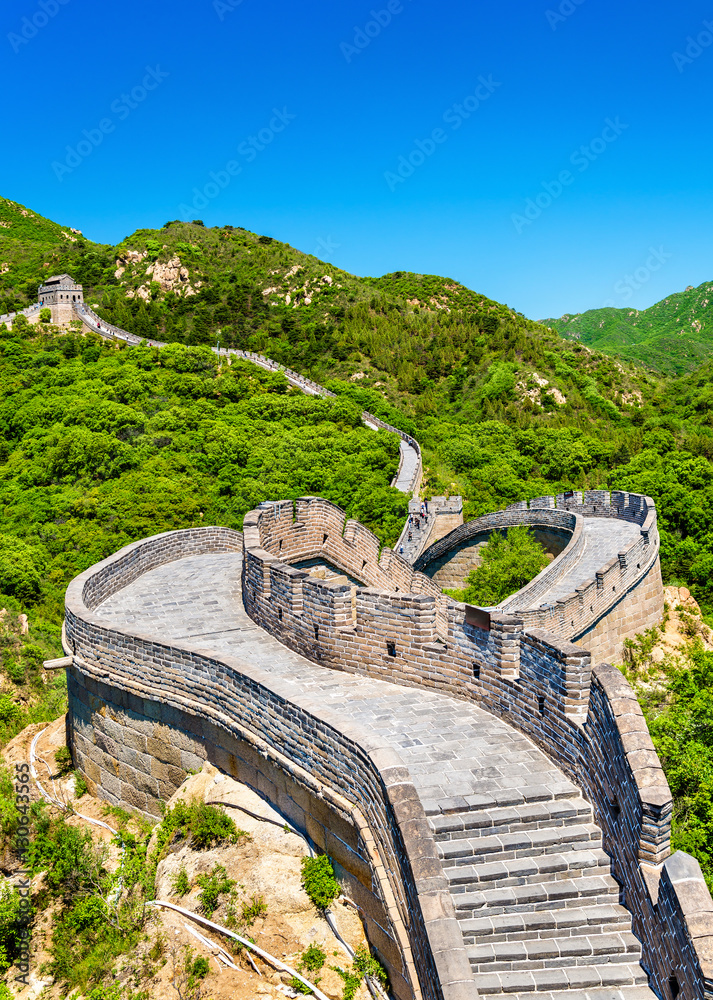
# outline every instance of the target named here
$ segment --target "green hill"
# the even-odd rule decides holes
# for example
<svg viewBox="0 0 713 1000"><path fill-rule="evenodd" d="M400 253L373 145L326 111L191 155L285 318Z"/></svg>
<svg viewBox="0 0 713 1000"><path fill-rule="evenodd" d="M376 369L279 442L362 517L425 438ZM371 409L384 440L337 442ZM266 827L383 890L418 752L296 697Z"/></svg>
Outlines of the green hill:
<svg viewBox="0 0 713 1000"><path fill-rule="evenodd" d="M697 288L690 288L670 296L646 310L604 308L542 321L566 338L576 340L597 350L641 363L658 371L677 374L691 371L713 356L713 283L705 282Z"/></svg>

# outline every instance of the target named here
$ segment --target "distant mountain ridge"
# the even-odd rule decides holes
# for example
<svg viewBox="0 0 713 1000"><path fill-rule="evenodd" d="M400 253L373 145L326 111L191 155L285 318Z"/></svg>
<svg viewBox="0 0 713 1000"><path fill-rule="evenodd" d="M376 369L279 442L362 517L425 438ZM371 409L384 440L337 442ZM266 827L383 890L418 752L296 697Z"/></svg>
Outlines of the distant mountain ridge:
<svg viewBox="0 0 713 1000"><path fill-rule="evenodd" d="M572 342L518 312L447 277L398 271L377 278L356 276L274 238L232 225L206 227L202 221L168 221L159 229L139 229L114 247L89 241L77 230L63 227L12 201L0 199L0 313L12 312L36 301L37 289L47 275L67 273L84 286L85 300L102 319L143 338L196 346L219 344L263 353L325 384L330 379L346 380L351 394L359 393L362 406L393 423L392 405L413 416L440 415L450 406L479 413L481 417L552 422L586 416L592 420L625 418L641 406L654 381L643 371Z"/></svg>
<svg viewBox="0 0 713 1000"><path fill-rule="evenodd" d="M601 308L574 315L566 314L558 319L547 319L542 322L565 338L577 340L589 347L608 354L614 354L645 365L663 373L680 374L692 371L713 357L713 282L705 282L696 288L690 286L684 291L673 294L645 310Z"/></svg>

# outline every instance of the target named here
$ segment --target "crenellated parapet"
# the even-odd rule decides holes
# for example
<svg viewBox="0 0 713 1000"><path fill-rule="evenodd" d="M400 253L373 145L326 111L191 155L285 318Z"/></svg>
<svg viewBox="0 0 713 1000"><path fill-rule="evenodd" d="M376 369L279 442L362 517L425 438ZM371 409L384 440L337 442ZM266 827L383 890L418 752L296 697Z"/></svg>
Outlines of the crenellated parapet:
<svg viewBox="0 0 713 1000"><path fill-rule="evenodd" d="M655 505L652 498L621 491L573 492L523 501L463 525L428 549L414 565L427 576L431 567L448 558L449 553L486 540L492 532L523 524L541 531L557 532L568 539L561 552L534 580L499 605L497 610L520 617L528 629L542 629L585 646L600 660L621 657L623 640L658 622L663 611L663 592L659 562L660 543Z"/></svg>
<svg viewBox="0 0 713 1000"><path fill-rule="evenodd" d="M608 665L593 666L591 652L552 631L530 625L523 614L506 614L503 607L484 613L436 593L431 580L413 571L410 592L403 592L409 571L393 553L383 553L377 563L374 541L323 501L308 498L293 505L267 505L246 517L243 589L244 606L252 619L290 648L324 666L411 687L428 688L477 704L521 729L545 750L586 792L593 805L637 932L644 944L645 966L662 994L671 988L673 968L677 989L687 998L708 997L711 970L708 961L712 916L696 922L691 917L697 900L713 907L697 862L680 852L671 856L672 797L635 694L621 672ZM641 530L635 543L600 574L606 585L626 587L630 567L641 573L647 552L658 558L655 507L647 497L602 494L543 499L480 519L494 529L514 523L547 523L571 531L569 560L582 559L583 525L587 517L611 517L613 511ZM354 575L360 570L366 586L355 586L346 576L320 580L288 565L290 554L314 553L318 547L324 559ZM396 568L400 574L386 590L373 585ZM366 540L362 564L356 540Z"/></svg>

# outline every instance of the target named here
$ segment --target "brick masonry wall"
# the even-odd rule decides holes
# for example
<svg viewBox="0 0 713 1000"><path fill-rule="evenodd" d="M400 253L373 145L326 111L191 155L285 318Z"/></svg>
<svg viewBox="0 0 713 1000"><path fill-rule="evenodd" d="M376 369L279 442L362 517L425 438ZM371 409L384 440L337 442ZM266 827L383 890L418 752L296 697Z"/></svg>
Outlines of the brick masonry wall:
<svg viewBox="0 0 713 1000"><path fill-rule="evenodd" d="M431 547L416 561L415 568L423 573L432 564L441 564L440 576L447 572L447 555L453 551L457 561L461 547L486 537L489 532L519 524L528 524L541 531L551 530L570 534L571 540L559 555L529 584L498 607L504 613L518 615L529 628L544 629L563 638L575 641L591 651L596 661L621 658L623 639L642 631L659 620L663 612L663 596L659 560L659 539L655 506L651 498L623 492L589 491L568 497L560 495L521 502L463 525ZM547 604L547 594L579 560L584 546L584 518L614 518L640 525L640 537L600 569L592 579L585 581L574 593Z"/></svg>
<svg viewBox="0 0 713 1000"><path fill-rule="evenodd" d="M489 633L469 623L466 606L448 599L444 625L438 598L431 593L402 593L403 576L386 591L372 587L354 588L347 582L315 580L289 567L267 549L282 541L281 558L300 549L299 538L308 545L321 544L327 558L332 559L322 502L311 500L297 503L295 531L287 519L276 529L273 511L257 511L245 518L244 604L252 618L288 646L326 666L388 680L408 686L428 686L462 699L477 702L486 710L503 717L533 738L586 792L598 812L638 932L643 941L647 966L656 984L667 989L674 974L686 1000L702 996L702 985L706 980L707 932L713 933L713 919L706 918L704 933L682 929L676 913L691 905L677 894L681 883L676 883L654 903L659 883L669 887L670 856L671 795L632 690L619 671L606 665L592 669L591 652L552 633L524 625L523 616L493 615ZM660 574L657 558L637 583L655 607L659 592ZM682 966L670 944L672 927L684 938L690 961ZM358 551L344 550L336 534L336 561L359 558ZM650 532L652 510L633 503L632 507ZM710 900L704 881L694 879L695 892ZM639 595L635 586L629 596L634 603ZM621 615L630 610L620 597ZM621 578L627 569L617 560ZM368 558L364 570L375 564Z"/></svg>
<svg viewBox="0 0 713 1000"><path fill-rule="evenodd" d="M659 623L663 614L664 594L660 563L657 558L649 567L646 572L604 616L599 619L595 625L573 637L575 642L590 651L595 662L603 662L613 659L621 662L624 639L630 638Z"/></svg>
<svg viewBox="0 0 713 1000"><path fill-rule="evenodd" d="M91 792L118 806L138 809L153 818L160 816L159 801L166 801L180 785L188 770L199 770L206 760L261 793L336 863L336 872L346 894L359 906L371 944L376 948L388 970L397 998L412 998L399 940L389 914L389 907L371 853L347 805L326 799L315 782L301 781L293 768L288 770L262 755L256 745L205 718L199 722L194 714L144 699L133 699L128 692L99 681L76 665L69 673L70 726L75 760L86 779Z"/></svg>
<svg viewBox="0 0 713 1000"><path fill-rule="evenodd" d="M352 730L320 703L300 694L291 684L226 657L222 660L190 643L169 646L107 625L91 611L101 599L135 579L141 566L150 567L199 551L215 551L221 533L228 552L235 549L235 532L209 528L164 535L129 547L76 579L67 590L66 639L74 664L70 672L68 729L79 767L91 784L111 801L157 816L159 799L167 799L189 770L208 757L220 768L243 770L259 763L249 746L272 765L256 779L258 789L274 779L275 766L319 798L327 796L344 803L342 813L364 818L358 828L363 842L372 841L370 854L372 889L368 890L363 850L336 820L337 839L345 838L336 858L365 893L370 890L373 938L402 998L422 996L428 1000L465 1000L472 986L472 976L449 892L423 808L398 755L389 747ZM304 810L307 829L320 835L315 824L328 828L331 817L308 804L300 790L284 785L280 794L292 798ZM397 944L401 962L394 960Z"/></svg>
<svg viewBox="0 0 713 1000"><path fill-rule="evenodd" d="M697 861L680 850L672 855L665 832L672 813L671 795L639 704L628 682L616 668L603 664L594 670L590 708L584 733L586 756L579 768L579 780L594 806L596 821L604 831L604 847L614 860L612 873L623 885L625 902L634 915L634 931L644 945L643 962L659 995L670 1000L709 1000L713 993L713 902Z"/></svg>

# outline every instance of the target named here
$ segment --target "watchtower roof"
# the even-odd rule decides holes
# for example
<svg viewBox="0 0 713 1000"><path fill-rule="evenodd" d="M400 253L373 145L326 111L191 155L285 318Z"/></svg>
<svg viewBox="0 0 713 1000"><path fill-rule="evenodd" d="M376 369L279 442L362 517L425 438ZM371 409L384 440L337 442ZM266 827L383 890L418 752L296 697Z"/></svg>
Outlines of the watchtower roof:
<svg viewBox="0 0 713 1000"><path fill-rule="evenodd" d="M64 274L50 277L44 282L43 287L55 288L64 287L68 287L73 288L77 287L75 280L70 275Z"/></svg>

